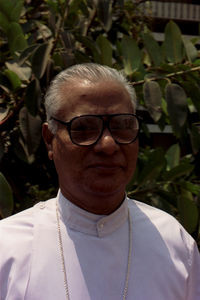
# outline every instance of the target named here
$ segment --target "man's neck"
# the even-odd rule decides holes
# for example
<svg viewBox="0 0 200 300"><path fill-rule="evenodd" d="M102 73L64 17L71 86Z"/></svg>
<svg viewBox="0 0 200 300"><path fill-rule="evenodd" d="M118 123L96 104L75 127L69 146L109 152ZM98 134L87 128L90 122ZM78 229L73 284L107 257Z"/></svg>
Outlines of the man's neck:
<svg viewBox="0 0 200 300"><path fill-rule="evenodd" d="M61 187L61 191L64 197L66 198L75 205L91 213L101 215L108 215L112 213L120 207L125 198L125 192L119 194L111 195L90 195L83 195L78 197L71 194L66 190Z"/></svg>

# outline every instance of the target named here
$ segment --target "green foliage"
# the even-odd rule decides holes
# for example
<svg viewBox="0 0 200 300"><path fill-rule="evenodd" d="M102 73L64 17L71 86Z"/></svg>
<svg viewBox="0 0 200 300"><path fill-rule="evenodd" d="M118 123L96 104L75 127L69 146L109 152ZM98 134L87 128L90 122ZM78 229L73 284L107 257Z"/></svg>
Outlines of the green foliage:
<svg viewBox="0 0 200 300"><path fill-rule="evenodd" d="M200 53L193 40L189 40L183 37L177 24L171 21L166 26L164 34L164 42L158 43L154 38L149 28L150 20L145 18L140 11L139 4L132 1L60 0L32 1L0 0L0 89L1 93L0 100L0 166L2 173L0 177L0 212L1 218L30 206L36 201L44 198L45 189L48 196L56 193L57 181L54 168L47 159L44 145L41 138L41 125L45 118L44 106L42 98L52 78L61 70L73 64L85 62L95 62L108 65L124 72L136 89L139 107L148 114L149 122L157 125L163 133L167 125L172 127L171 147L161 149L152 144L150 140L152 134L145 123L142 124L142 148L140 153L136 172L127 188L129 195L163 209L176 216L194 237L198 237L200 193L199 185L200 141L200 88L199 84L200 66Z"/></svg>
<svg viewBox="0 0 200 300"><path fill-rule="evenodd" d="M9 184L3 174L0 171L0 192L1 190L0 197L0 215L2 218L7 217L12 214L13 208L13 197L12 190Z"/></svg>
<svg viewBox="0 0 200 300"><path fill-rule="evenodd" d="M161 49L158 43L149 32L145 32L147 33L142 34L142 36L145 48L149 55L153 63L156 67L160 66L163 62L163 57Z"/></svg>
<svg viewBox="0 0 200 300"><path fill-rule="evenodd" d="M160 118L162 114L161 108L162 102L162 95L160 87L158 83L154 81L146 81L143 86L144 101L146 106L148 109L149 113L155 122L157 122Z"/></svg>
<svg viewBox="0 0 200 300"><path fill-rule="evenodd" d="M178 144L173 144L165 153L162 148L152 149L146 149L141 151L138 161L138 166L136 172L127 188L128 195L133 198L149 203L160 208L177 217L186 229L191 233L198 232L199 222L199 217L198 204L200 192L200 188L199 181L194 178L194 170L193 159L191 155L183 157L180 156L180 148Z"/></svg>
<svg viewBox="0 0 200 300"><path fill-rule="evenodd" d="M184 55L184 51L182 38L180 30L178 26L172 21L170 21L167 25L165 29L165 43L164 41L165 54L169 62L174 63L181 63L183 59Z"/></svg>
<svg viewBox="0 0 200 300"><path fill-rule="evenodd" d="M138 46L136 41L130 37L124 35L121 42L121 51L123 63L124 70L127 75L131 75L133 73L138 70L141 64L141 52Z"/></svg>
<svg viewBox="0 0 200 300"><path fill-rule="evenodd" d="M169 115L170 120L175 134L179 137L181 136L181 132L185 124L187 117L188 110L187 97L182 87L177 84L173 83L170 83L166 85L166 88L165 93L167 104L167 108Z"/></svg>

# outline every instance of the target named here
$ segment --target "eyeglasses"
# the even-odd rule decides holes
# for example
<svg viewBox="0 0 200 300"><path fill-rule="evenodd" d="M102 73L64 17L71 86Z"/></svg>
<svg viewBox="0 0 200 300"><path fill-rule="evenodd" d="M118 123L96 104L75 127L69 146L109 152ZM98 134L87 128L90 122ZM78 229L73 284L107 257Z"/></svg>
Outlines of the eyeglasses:
<svg viewBox="0 0 200 300"><path fill-rule="evenodd" d="M123 113L125 114L96 115L83 115L75 117L68 122L65 122L56 118L52 117L51 118L56 121L66 126L67 129L72 142L77 145L82 146L90 146L96 144L100 139L103 133L105 128L107 128L112 136L116 143L121 144L129 144L133 142L137 139L139 132L139 118L134 114Z"/></svg>

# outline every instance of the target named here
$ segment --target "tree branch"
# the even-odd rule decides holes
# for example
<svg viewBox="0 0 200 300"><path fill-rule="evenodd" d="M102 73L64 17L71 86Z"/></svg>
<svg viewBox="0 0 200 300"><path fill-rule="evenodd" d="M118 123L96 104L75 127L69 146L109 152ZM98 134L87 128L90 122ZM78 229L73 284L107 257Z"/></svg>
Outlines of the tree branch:
<svg viewBox="0 0 200 300"><path fill-rule="evenodd" d="M182 75L193 72L198 71L200 71L200 66L196 66L198 67L194 67L188 70L180 71L175 72L171 73L168 74L163 77L159 76L146 79L147 80L142 80L135 82L130 83L134 86L140 85L146 82L147 81L154 81L162 79L170 78L175 76Z"/></svg>

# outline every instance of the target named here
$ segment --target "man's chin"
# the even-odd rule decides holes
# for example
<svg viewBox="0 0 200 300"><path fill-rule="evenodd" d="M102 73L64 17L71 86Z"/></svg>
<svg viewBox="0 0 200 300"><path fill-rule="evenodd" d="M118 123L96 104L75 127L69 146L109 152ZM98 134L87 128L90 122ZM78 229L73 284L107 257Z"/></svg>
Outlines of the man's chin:
<svg viewBox="0 0 200 300"><path fill-rule="evenodd" d="M119 193L122 189L122 187L121 187L115 183L116 184L111 184L105 183L103 184L94 184L86 187L87 192L97 197L109 197ZM123 189L124 191L124 188Z"/></svg>

